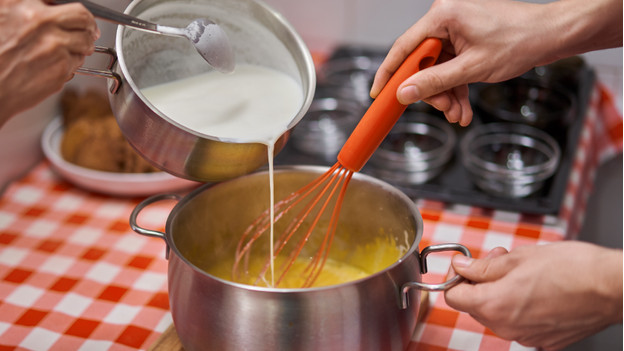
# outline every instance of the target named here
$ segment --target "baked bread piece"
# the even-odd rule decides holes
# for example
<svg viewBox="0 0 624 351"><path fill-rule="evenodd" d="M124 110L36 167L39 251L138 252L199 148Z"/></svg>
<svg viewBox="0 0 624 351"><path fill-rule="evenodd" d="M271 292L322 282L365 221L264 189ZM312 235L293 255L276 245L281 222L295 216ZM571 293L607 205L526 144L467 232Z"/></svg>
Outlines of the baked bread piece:
<svg viewBox="0 0 624 351"><path fill-rule="evenodd" d="M66 127L70 125L74 122L80 119L93 117L95 118L113 114L107 99L104 95L94 90L90 90L80 94L74 90L65 90L61 96L61 107L63 119L63 123Z"/></svg>
<svg viewBox="0 0 624 351"><path fill-rule="evenodd" d="M65 132L61 144L61 155L67 161L83 167L102 171L126 173L141 173L159 171L141 157L129 144L125 139L113 115L107 100L104 96L94 91L89 91L80 96L74 91L68 90L61 96L61 103Z"/></svg>

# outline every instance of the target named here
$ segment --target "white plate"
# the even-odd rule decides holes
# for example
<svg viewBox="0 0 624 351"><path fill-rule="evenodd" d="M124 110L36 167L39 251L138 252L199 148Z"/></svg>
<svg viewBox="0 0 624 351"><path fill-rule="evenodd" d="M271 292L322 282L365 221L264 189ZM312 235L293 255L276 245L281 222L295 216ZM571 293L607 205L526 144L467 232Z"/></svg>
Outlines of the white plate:
<svg viewBox="0 0 624 351"><path fill-rule="evenodd" d="M100 171L86 168L73 164L63 159L60 152L60 146L64 130L61 118L57 116L48 124L43 133L41 143L44 154L51 163L53 170L68 181L82 188L100 193L118 196L144 196L181 190L201 184L196 182L176 177L165 172L141 173L120 173Z"/></svg>

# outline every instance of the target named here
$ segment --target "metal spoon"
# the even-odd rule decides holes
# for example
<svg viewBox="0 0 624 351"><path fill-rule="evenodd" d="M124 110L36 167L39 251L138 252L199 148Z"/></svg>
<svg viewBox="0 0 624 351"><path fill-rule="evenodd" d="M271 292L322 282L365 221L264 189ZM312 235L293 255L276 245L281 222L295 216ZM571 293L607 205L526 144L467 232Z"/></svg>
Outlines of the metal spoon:
<svg viewBox="0 0 624 351"><path fill-rule="evenodd" d="M56 4L79 2L85 6L95 16L119 24L131 27L148 32L173 36L184 37L190 40L200 54L211 66L220 71L226 73L231 73L235 68L234 55L230 43L224 31L215 23L206 19L197 19L192 22L185 28L172 27L155 24L108 8L91 2L86 0L55 0Z"/></svg>

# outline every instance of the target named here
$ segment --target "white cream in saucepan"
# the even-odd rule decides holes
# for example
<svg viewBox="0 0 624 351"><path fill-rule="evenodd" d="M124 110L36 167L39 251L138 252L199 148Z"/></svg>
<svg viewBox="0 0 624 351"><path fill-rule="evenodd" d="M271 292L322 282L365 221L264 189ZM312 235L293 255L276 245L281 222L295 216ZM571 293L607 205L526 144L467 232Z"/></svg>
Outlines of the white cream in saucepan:
<svg viewBox="0 0 624 351"><path fill-rule="evenodd" d="M174 121L197 132L223 139L233 139L239 142L248 142L273 143L282 135L301 107L303 94L300 84L284 73L263 67L250 65L238 65L232 74L223 74L219 72L211 72L180 80L154 86L142 90L143 95L160 111Z"/></svg>
<svg viewBox="0 0 624 351"><path fill-rule="evenodd" d="M274 198L273 163L274 143L287 130L290 123L300 110L303 100L303 92L300 84L286 74L275 70L253 65L237 65L235 71L229 75L218 72L211 72L188 78L154 86L142 90L143 95L160 111L172 120L194 131L226 140L230 139L240 142L257 142L267 145L270 181L270 213L272 225L274 216L273 210ZM274 282L274 265L271 261L271 281ZM273 244L274 229L271 224L270 235ZM271 247L271 256L273 256L273 247Z"/></svg>

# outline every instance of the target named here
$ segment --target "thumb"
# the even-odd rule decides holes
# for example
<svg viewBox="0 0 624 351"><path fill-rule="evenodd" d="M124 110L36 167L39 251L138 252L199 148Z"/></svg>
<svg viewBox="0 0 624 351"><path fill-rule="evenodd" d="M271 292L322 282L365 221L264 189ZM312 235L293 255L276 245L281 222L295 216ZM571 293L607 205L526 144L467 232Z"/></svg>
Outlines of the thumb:
<svg viewBox="0 0 624 351"><path fill-rule="evenodd" d="M485 259L475 259L460 255L455 255L452 259L451 264L456 273L473 282L479 283L497 280L505 275L508 270L504 257L507 252L504 248L497 248L490 253Z"/></svg>
<svg viewBox="0 0 624 351"><path fill-rule="evenodd" d="M399 87L397 93L397 98L400 103L405 105L429 98L459 86L468 84L469 82L464 71L461 57L457 57L453 59L430 67L420 71L405 80Z"/></svg>

